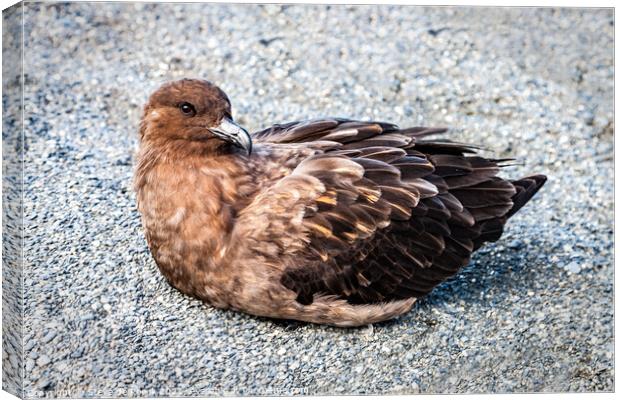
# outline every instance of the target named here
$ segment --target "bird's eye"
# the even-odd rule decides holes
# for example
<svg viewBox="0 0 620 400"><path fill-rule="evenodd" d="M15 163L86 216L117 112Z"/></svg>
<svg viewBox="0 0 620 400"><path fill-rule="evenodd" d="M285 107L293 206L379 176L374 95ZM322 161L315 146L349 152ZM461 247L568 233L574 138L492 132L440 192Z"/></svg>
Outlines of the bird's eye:
<svg viewBox="0 0 620 400"><path fill-rule="evenodd" d="M180 104L179 107L183 114L190 116L194 116L196 113L195 107L191 104L186 102L184 102Z"/></svg>

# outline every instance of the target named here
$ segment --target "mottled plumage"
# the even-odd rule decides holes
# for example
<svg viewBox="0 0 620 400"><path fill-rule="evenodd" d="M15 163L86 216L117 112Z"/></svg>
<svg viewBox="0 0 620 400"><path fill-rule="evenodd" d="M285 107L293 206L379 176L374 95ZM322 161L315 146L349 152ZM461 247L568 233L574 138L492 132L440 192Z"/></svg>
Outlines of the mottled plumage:
<svg viewBox="0 0 620 400"><path fill-rule="evenodd" d="M166 84L152 95L144 111L140 132L141 145L135 177L138 204L150 249L163 275L178 289L220 308L231 308L256 315L346 326L356 326L388 319L408 311L414 302L469 262L471 254L485 242L498 240L507 219L523 206L547 180L541 174L510 182L496 176L505 160L487 159L476 155L476 147L433 137L446 131L439 128L398 128L395 124L330 118L277 125L250 135L232 122L230 103L223 92L206 81L182 80Z"/></svg>

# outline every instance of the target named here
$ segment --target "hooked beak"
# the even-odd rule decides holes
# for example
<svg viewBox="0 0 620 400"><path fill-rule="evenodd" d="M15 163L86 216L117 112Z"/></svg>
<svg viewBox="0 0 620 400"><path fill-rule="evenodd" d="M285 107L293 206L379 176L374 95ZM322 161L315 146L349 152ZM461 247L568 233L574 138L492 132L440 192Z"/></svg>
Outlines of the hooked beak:
<svg viewBox="0 0 620 400"><path fill-rule="evenodd" d="M218 126L213 128L208 128L212 133L218 137L234 145L247 151L248 155L250 155L252 150L252 141L248 132L243 128L228 118L224 118Z"/></svg>

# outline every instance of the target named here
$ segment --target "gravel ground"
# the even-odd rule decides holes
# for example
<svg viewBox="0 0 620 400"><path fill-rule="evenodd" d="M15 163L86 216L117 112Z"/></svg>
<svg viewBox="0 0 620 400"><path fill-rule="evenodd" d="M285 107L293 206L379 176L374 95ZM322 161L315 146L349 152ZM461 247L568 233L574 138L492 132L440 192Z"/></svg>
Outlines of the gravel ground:
<svg viewBox="0 0 620 400"><path fill-rule="evenodd" d="M614 387L613 340L613 12L609 9L433 8L373 6L278 6L190 4L27 4L25 8L26 143L25 192L25 392L28 397L127 395L318 394L613 391ZM146 96L163 81L187 76L207 78L219 84L231 98L236 119L252 130L277 122L321 116L341 116L392 121L401 125L450 125L454 139L478 143L493 149L486 156L516 156L524 164L504 170L504 175L513 177L545 172L551 179L536 198L512 220L502 240L479 251L470 266L422 300L407 315L390 322L352 330L264 319L215 309L180 294L163 280L146 247L131 185L137 125ZM17 90L8 90L4 102L14 101ZM17 123L7 119L5 129Z"/></svg>

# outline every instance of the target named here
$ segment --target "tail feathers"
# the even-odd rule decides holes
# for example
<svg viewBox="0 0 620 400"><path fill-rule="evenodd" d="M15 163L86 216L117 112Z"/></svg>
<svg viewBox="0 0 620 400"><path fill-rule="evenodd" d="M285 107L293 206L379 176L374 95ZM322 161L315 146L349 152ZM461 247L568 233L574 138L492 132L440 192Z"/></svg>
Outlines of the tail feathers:
<svg viewBox="0 0 620 400"><path fill-rule="evenodd" d="M527 203L545 183L547 179L545 175L535 175L510 182L514 185L517 192L512 196L513 206L503 217L488 220L481 223L480 228L480 235L473 240L474 250L478 249L486 242L495 242L500 238L503 232L504 225L506 221Z"/></svg>
<svg viewBox="0 0 620 400"><path fill-rule="evenodd" d="M548 178L543 175L534 175L510 182L514 185L517 192L512 198L512 200L514 205L506 215L505 218L509 218L513 215L527 203L538 191L542 187Z"/></svg>

